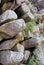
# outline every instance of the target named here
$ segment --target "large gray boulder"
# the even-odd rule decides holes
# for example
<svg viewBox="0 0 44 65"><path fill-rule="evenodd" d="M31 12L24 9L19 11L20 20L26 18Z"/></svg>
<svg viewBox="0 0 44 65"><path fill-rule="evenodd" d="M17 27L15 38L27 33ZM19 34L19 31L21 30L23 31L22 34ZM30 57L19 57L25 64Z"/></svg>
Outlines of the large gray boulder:
<svg viewBox="0 0 44 65"><path fill-rule="evenodd" d="M15 63L16 63L16 64L21 62L23 60L24 54L20 52L8 51L1 51L0 56L1 54L0 63L2 63L4 65L11 65Z"/></svg>
<svg viewBox="0 0 44 65"><path fill-rule="evenodd" d="M17 19L17 15L14 11L10 10L7 10L1 15L1 19L0 23L1 23L8 19Z"/></svg>
<svg viewBox="0 0 44 65"><path fill-rule="evenodd" d="M24 30L25 26L25 21L22 19L17 19L19 20L15 20L11 22L6 23L0 26L0 34L3 38L7 38L15 36L15 35ZM9 37L4 37L4 35L7 35Z"/></svg>
<svg viewBox="0 0 44 65"><path fill-rule="evenodd" d="M26 49L27 48L36 47L43 42L44 42L44 37L32 37L31 39L27 40L22 43Z"/></svg>
<svg viewBox="0 0 44 65"><path fill-rule="evenodd" d="M34 15L29 11L21 17L27 22L34 19Z"/></svg>
<svg viewBox="0 0 44 65"><path fill-rule="evenodd" d="M39 46L35 49L34 54L38 60L40 60L42 63L44 65L44 53L41 47L42 46Z"/></svg>

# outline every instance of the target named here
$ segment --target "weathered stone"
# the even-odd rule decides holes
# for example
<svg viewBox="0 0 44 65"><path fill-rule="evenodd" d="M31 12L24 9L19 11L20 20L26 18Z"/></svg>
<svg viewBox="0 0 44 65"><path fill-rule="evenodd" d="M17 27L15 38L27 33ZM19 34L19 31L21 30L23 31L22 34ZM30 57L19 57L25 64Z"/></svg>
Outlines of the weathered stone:
<svg viewBox="0 0 44 65"><path fill-rule="evenodd" d="M26 13L31 10L29 8L26 4L27 3L23 3L21 6L21 8L22 12Z"/></svg>
<svg viewBox="0 0 44 65"><path fill-rule="evenodd" d="M8 40L4 42L1 44L0 45L0 50L9 49L14 48L12 47L19 43L22 39L23 38L19 37L16 39L11 40L13 39L9 40Z"/></svg>
<svg viewBox="0 0 44 65"><path fill-rule="evenodd" d="M40 19L41 17L44 21L44 12L40 14L40 13L35 14L34 16L36 20Z"/></svg>
<svg viewBox="0 0 44 65"><path fill-rule="evenodd" d="M20 44L17 44L16 47L17 51L20 52L24 53L24 46Z"/></svg>
<svg viewBox="0 0 44 65"><path fill-rule="evenodd" d="M0 36L4 39L8 39L12 37L11 36L3 32L0 32Z"/></svg>
<svg viewBox="0 0 44 65"><path fill-rule="evenodd" d="M30 51L26 50L25 49L24 56L24 60L27 61L30 55Z"/></svg>
<svg viewBox="0 0 44 65"><path fill-rule="evenodd" d="M0 23L1 23L8 19L17 19L17 15L14 11L10 10L5 11L1 16L1 20Z"/></svg>
<svg viewBox="0 0 44 65"><path fill-rule="evenodd" d="M39 28L44 28L44 24L42 23L40 23L36 26Z"/></svg>
<svg viewBox="0 0 44 65"><path fill-rule="evenodd" d="M15 36L17 34L23 30L24 30L25 26L25 23L23 19L20 19L10 22L4 24L0 26L0 33L3 34L3 33L9 35L11 37Z"/></svg>
<svg viewBox="0 0 44 65"><path fill-rule="evenodd" d="M28 5L31 10L32 10L33 6L30 1L29 3L28 1Z"/></svg>
<svg viewBox="0 0 44 65"><path fill-rule="evenodd" d="M44 41L44 37L34 37L30 39L23 42L22 44L23 44L25 48L29 48L38 46L38 44L43 42Z"/></svg>
<svg viewBox="0 0 44 65"><path fill-rule="evenodd" d="M42 13L44 13L44 9L43 9L39 11L40 15Z"/></svg>
<svg viewBox="0 0 44 65"><path fill-rule="evenodd" d="M33 33L29 31L28 32L29 37L33 37Z"/></svg>
<svg viewBox="0 0 44 65"><path fill-rule="evenodd" d="M9 65L16 63L16 64L21 62L23 60L24 54L20 52L8 51L1 51L0 56L1 54L1 58L0 63L2 63L4 65L8 65L11 64Z"/></svg>
<svg viewBox="0 0 44 65"><path fill-rule="evenodd" d="M42 36L44 36L44 24L43 23L39 23L37 26L39 29L41 37Z"/></svg>
<svg viewBox="0 0 44 65"><path fill-rule="evenodd" d="M29 0L24 0L26 1L24 2L28 4L29 2Z"/></svg>
<svg viewBox="0 0 44 65"><path fill-rule="evenodd" d="M32 19L34 19L34 15L30 12L26 13L25 16L24 14L22 18L27 22L31 20Z"/></svg>
<svg viewBox="0 0 44 65"><path fill-rule="evenodd" d="M38 28L38 26L34 26L33 29L32 33L30 30L28 33L30 37L36 37L40 36L39 26Z"/></svg>
<svg viewBox="0 0 44 65"><path fill-rule="evenodd" d="M31 9L34 14L38 12L37 7L34 7Z"/></svg>
<svg viewBox="0 0 44 65"><path fill-rule="evenodd" d="M33 30L33 34L35 37L39 37L40 35L40 31L38 26L34 26Z"/></svg>
<svg viewBox="0 0 44 65"><path fill-rule="evenodd" d="M40 60L42 63L44 65L44 53L41 46L39 46L35 49L34 54L38 60Z"/></svg>
<svg viewBox="0 0 44 65"><path fill-rule="evenodd" d="M23 41L24 39L24 37L22 32L19 32L16 36L16 38L20 36L20 38L21 36Z"/></svg>

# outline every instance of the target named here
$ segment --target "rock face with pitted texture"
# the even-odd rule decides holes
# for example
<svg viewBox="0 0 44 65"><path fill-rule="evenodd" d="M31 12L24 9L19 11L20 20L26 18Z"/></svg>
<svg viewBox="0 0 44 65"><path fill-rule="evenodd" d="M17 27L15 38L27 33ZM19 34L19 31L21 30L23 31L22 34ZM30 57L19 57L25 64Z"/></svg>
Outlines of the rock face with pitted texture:
<svg viewBox="0 0 44 65"><path fill-rule="evenodd" d="M11 22L6 23L1 26L0 27L0 32L3 34L4 33L11 37L15 36L17 34L23 30L24 30L25 26L25 23L23 19L17 19L19 20L15 20Z"/></svg>
<svg viewBox="0 0 44 65"><path fill-rule="evenodd" d="M2 22L8 19L17 19L17 15L14 11L10 10L8 10L4 12L1 16L1 22Z"/></svg>
<svg viewBox="0 0 44 65"><path fill-rule="evenodd" d="M18 44L16 45L17 51L24 53L24 46L20 44Z"/></svg>
<svg viewBox="0 0 44 65"><path fill-rule="evenodd" d="M0 61L3 65L7 65L15 63L18 63L22 61L24 56L22 52L18 52L8 51L3 51L0 53L1 55L1 61Z"/></svg>
<svg viewBox="0 0 44 65"><path fill-rule="evenodd" d="M19 43L22 39L22 37L18 37L17 39L5 40L7 41L2 42L2 44L0 44L0 50L5 50L8 49L6 50L13 48L17 43L18 45L18 41Z"/></svg>
<svg viewBox="0 0 44 65"><path fill-rule="evenodd" d="M38 46L35 50L34 55L35 55L37 59L39 59L42 63L44 65L44 53L41 47L42 46Z"/></svg>

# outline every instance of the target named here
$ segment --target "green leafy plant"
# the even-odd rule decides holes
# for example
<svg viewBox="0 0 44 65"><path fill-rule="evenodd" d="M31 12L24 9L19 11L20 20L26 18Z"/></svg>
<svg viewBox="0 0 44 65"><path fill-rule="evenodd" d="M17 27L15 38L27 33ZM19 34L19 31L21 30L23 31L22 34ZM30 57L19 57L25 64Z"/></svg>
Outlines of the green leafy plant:
<svg viewBox="0 0 44 65"><path fill-rule="evenodd" d="M31 57L30 56L26 65L42 65L42 64L33 54Z"/></svg>
<svg viewBox="0 0 44 65"><path fill-rule="evenodd" d="M44 36L44 33L42 33L42 36Z"/></svg>
<svg viewBox="0 0 44 65"><path fill-rule="evenodd" d="M25 36L28 36L28 31L30 30L32 33L34 26L35 24L36 26L35 20L33 20L31 21L26 23L26 27L23 33Z"/></svg>

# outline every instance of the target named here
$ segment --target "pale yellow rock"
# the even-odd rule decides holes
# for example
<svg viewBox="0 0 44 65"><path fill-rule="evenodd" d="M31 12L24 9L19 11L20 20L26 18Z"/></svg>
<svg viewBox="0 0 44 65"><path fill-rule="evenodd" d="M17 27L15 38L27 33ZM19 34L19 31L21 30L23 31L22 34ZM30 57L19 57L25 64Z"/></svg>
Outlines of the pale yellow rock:
<svg viewBox="0 0 44 65"><path fill-rule="evenodd" d="M0 45L0 50L9 49L11 49L12 48L22 40L22 37L18 37L17 39L12 39L14 40L10 39L12 40L8 40L4 42L1 44Z"/></svg>

